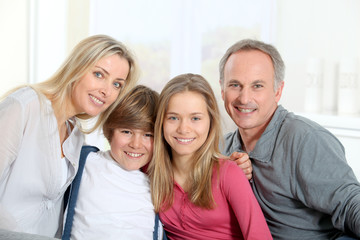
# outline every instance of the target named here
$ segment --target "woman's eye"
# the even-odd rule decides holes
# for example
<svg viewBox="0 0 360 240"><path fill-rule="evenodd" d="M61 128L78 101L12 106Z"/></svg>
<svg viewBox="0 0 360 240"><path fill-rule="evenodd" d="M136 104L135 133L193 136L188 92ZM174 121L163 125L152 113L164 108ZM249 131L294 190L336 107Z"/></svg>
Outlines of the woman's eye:
<svg viewBox="0 0 360 240"><path fill-rule="evenodd" d="M132 133L128 130L122 130L121 132L124 134L130 134Z"/></svg>
<svg viewBox="0 0 360 240"><path fill-rule="evenodd" d="M177 120L177 117L171 116L167 119L172 120Z"/></svg>
<svg viewBox="0 0 360 240"><path fill-rule="evenodd" d="M115 89L116 88L118 89L122 87L122 84L119 82L114 82Z"/></svg>
<svg viewBox="0 0 360 240"><path fill-rule="evenodd" d="M104 77L103 76L103 74L99 72L94 72L95 77L100 78Z"/></svg>
<svg viewBox="0 0 360 240"><path fill-rule="evenodd" d="M192 120L197 121L201 119L198 117L193 117Z"/></svg>

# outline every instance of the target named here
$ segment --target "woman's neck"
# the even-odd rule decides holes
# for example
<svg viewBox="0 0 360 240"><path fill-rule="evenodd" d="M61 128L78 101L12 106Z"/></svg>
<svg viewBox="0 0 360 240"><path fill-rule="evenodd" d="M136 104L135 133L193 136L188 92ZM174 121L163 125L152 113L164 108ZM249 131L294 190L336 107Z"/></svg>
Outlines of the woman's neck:
<svg viewBox="0 0 360 240"><path fill-rule="evenodd" d="M48 96L47 97L51 102L55 117L57 121L57 125L59 136L61 151L61 157L65 157L64 156L62 145L69 135L68 132L68 126L66 125L66 121L72 117L74 115L67 113L68 105L68 103L66 103L60 104L59 102Z"/></svg>
<svg viewBox="0 0 360 240"><path fill-rule="evenodd" d="M67 99L65 102L61 103L57 100L52 99L52 98L47 96L47 97L51 102L54 113L55 116L57 120L58 126L62 126L66 121L76 115L76 114L70 112L69 110L69 106L71 105Z"/></svg>

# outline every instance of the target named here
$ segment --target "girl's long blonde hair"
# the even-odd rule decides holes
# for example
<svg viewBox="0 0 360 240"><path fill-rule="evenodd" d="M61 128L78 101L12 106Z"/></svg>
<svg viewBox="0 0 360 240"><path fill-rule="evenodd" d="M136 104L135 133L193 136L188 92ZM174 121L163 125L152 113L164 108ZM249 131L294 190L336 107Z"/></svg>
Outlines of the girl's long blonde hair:
<svg viewBox="0 0 360 240"><path fill-rule="evenodd" d="M174 179L172 165L171 148L164 138L163 129L163 124L169 101L172 96L178 93L189 91L201 94L206 102L208 112L210 119L210 126L208 136L204 144L197 151L194 157L192 165L186 183L189 187L188 195L191 202L200 207L208 209L213 208L215 204L212 193L212 175L214 166L218 167L219 149L219 143L221 134L220 115L216 99L211 87L207 81L202 76L195 74L183 74L174 78L167 83L160 94L157 118L156 119L154 133L154 151L153 158L149 166L149 173L151 188L152 199L156 212L170 208L173 202L173 189Z"/></svg>

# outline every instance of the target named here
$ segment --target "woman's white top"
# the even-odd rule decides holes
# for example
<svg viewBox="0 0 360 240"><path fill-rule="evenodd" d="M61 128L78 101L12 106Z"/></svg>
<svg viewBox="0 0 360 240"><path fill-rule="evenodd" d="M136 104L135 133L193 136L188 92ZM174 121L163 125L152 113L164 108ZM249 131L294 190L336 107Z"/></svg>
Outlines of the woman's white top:
<svg viewBox="0 0 360 240"><path fill-rule="evenodd" d="M152 239L155 221L155 215L150 193L149 181L147 176L139 170L129 171L122 169L118 163L112 159L109 151L105 152L92 152L88 155L82 177L76 205L71 235L71 239L81 239L92 240L105 239L109 240L114 239Z"/></svg>
<svg viewBox="0 0 360 240"><path fill-rule="evenodd" d="M52 237L60 235L62 228L62 221L63 197L65 191L72 181L77 171L80 153L84 140L84 136L76 126L74 118L71 120L74 127L69 136L62 145L65 158L61 158L60 138L58 133L57 122L50 102L44 95L38 95L30 86L18 90L7 97L0 104L0 228L15 231L31 233ZM64 160L67 167L68 172L62 170L64 166ZM64 185L64 177L66 180Z"/></svg>

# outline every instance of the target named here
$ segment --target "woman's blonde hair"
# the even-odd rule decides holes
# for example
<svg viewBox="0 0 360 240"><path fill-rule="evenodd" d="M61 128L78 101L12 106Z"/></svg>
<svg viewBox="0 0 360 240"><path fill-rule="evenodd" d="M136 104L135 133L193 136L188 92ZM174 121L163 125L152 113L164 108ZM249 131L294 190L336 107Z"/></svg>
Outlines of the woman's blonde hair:
<svg viewBox="0 0 360 240"><path fill-rule="evenodd" d="M212 175L214 166L218 167L219 147L219 142L221 134L220 115L216 99L212 89L208 82L202 76L195 74L183 74L174 78L167 83L160 94L157 118L156 119L154 133L154 151L153 158L149 166L149 173L151 188L152 199L156 212L170 208L173 202L173 189L174 179L171 160L171 148L164 138L163 129L164 118L167 111L169 101L175 94L188 91L202 95L207 105L207 109L210 119L210 126L208 136L205 142L195 153L191 168L192 170L189 174L186 183L188 187L188 195L191 202L200 207L208 209L213 208L215 204L212 193Z"/></svg>
<svg viewBox="0 0 360 240"><path fill-rule="evenodd" d="M59 103L65 103L67 99L71 99L72 90L75 85L101 58L117 54L128 61L129 65L129 72L125 82L125 86L120 93L116 101L107 109L99 115L96 123L92 128L85 131L86 132L90 132L102 125L119 101L125 92L132 88L136 84L138 77L138 68L133 55L122 43L106 35L95 35L87 38L78 43L67 58L54 75L47 80L46 81L34 84L31 87L49 97L51 101ZM86 120L92 118L91 116L85 113L74 116L82 120ZM61 107L61 111L66 111L66 105ZM60 109L53 109L56 111L60 111Z"/></svg>

